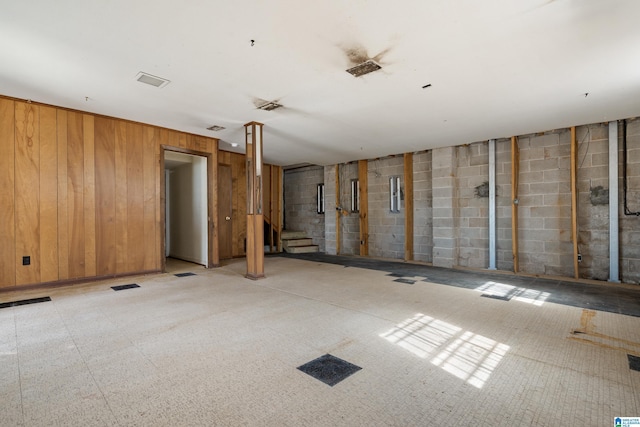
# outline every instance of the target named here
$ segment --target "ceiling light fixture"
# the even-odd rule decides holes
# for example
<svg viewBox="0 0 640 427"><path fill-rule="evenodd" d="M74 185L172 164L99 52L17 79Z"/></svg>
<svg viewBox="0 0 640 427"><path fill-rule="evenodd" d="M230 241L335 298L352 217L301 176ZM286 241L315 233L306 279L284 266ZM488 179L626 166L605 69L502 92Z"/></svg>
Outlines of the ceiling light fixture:
<svg viewBox="0 0 640 427"><path fill-rule="evenodd" d="M239 144L234 142L235 143L230 143L231 147L238 147Z"/></svg>
<svg viewBox="0 0 640 427"><path fill-rule="evenodd" d="M267 102L258 107L257 108L261 110L268 111L272 111L278 108L282 107L282 105L277 103L276 101L271 101L273 102Z"/></svg>
<svg viewBox="0 0 640 427"><path fill-rule="evenodd" d="M376 63L372 60L368 60L365 62L360 64L346 70L347 72L351 74L355 77L359 77L381 69L381 66Z"/></svg>
<svg viewBox="0 0 640 427"><path fill-rule="evenodd" d="M136 80L142 83L148 84L162 89L164 87L171 82L166 79L159 77L151 75L147 73L140 71L136 76Z"/></svg>
<svg viewBox="0 0 640 427"><path fill-rule="evenodd" d="M214 131L220 131L226 129L225 127L217 125L213 125L209 127L208 126L207 130Z"/></svg>

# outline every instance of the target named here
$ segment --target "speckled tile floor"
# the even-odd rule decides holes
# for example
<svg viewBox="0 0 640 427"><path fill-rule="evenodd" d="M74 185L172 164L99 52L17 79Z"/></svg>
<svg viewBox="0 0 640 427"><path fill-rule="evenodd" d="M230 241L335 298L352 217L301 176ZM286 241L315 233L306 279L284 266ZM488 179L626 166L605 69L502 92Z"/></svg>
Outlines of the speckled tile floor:
<svg viewBox="0 0 640 427"><path fill-rule="evenodd" d="M640 356L640 317L550 302L562 289L544 293L518 285L515 293L506 276L499 284L492 275L478 289L437 284L416 276L414 284L398 282L386 272L283 257L266 257L266 279L255 281L244 279L245 260L230 261L217 270L194 269L195 276L175 277L175 272L45 290L0 293L0 303L49 296L51 301L0 309L0 426L414 426L613 425L614 416L640 416L640 372L631 369L628 355ZM328 354L362 368L331 387L296 368ZM133 283L141 287L116 291L110 287ZM481 298L481 294L503 295L509 299Z"/></svg>

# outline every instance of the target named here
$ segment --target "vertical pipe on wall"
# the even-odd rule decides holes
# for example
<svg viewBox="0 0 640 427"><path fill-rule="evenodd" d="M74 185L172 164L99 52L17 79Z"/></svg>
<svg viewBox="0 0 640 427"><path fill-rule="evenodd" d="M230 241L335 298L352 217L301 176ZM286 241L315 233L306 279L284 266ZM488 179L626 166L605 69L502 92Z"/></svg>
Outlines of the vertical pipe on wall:
<svg viewBox="0 0 640 427"><path fill-rule="evenodd" d="M519 273L518 233L518 187L519 165L519 149L516 136L511 137L511 161L512 171L511 184L512 206L512 244L513 264L514 272Z"/></svg>
<svg viewBox="0 0 640 427"><path fill-rule="evenodd" d="M369 239L368 226L368 160L359 160L358 162L359 202L358 211L359 209L360 229L360 256L368 256L368 243Z"/></svg>
<svg viewBox="0 0 640 427"><path fill-rule="evenodd" d="M619 282L619 240L618 211L619 207L618 184L618 124L616 120L609 123L609 219L609 253L610 267L609 282Z"/></svg>
<svg viewBox="0 0 640 427"><path fill-rule="evenodd" d="M336 163L335 168L335 187L336 219L336 255L340 255L340 244L341 240L340 231L340 223L342 208L340 201L340 165Z"/></svg>
<svg viewBox="0 0 640 427"><path fill-rule="evenodd" d="M577 280L579 277L579 250L578 245L577 212L577 150L576 129L574 125L571 129L571 206L572 239L573 247L573 256L574 276Z"/></svg>
<svg viewBox="0 0 640 427"><path fill-rule="evenodd" d="M489 185L489 270L496 270L496 238L497 234L496 219L496 140L492 138L489 142Z"/></svg>

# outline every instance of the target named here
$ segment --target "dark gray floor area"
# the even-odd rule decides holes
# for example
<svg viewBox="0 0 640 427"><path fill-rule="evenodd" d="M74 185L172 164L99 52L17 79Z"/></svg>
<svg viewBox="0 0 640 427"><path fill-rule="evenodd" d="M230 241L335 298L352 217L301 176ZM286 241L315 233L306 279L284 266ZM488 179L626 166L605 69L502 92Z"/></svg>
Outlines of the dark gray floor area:
<svg viewBox="0 0 640 427"><path fill-rule="evenodd" d="M423 281L470 289L486 289L486 297L508 300L515 297L536 298L548 302L576 307L640 317L640 287L633 289L605 283L601 284L582 283L531 277L452 269L394 261L386 261L354 256L337 256L320 253L294 254L283 253L278 255L297 259L341 265L345 267L354 267L384 271L393 277L403 279L402 284L414 281L416 286Z"/></svg>

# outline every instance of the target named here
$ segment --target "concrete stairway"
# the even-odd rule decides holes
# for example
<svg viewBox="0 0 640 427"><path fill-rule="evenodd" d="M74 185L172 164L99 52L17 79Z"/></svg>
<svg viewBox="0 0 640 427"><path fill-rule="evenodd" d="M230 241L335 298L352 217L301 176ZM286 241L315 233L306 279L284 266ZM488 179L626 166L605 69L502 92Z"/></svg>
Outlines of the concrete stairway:
<svg viewBox="0 0 640 427"><path fill-rule="evenodd" d="M305 253L318 252L319 248L318 245L312 245L312 239L307 237L305 232L299 231L293 231L283 230L281 237L284 251L288 253Z"/></svg>

